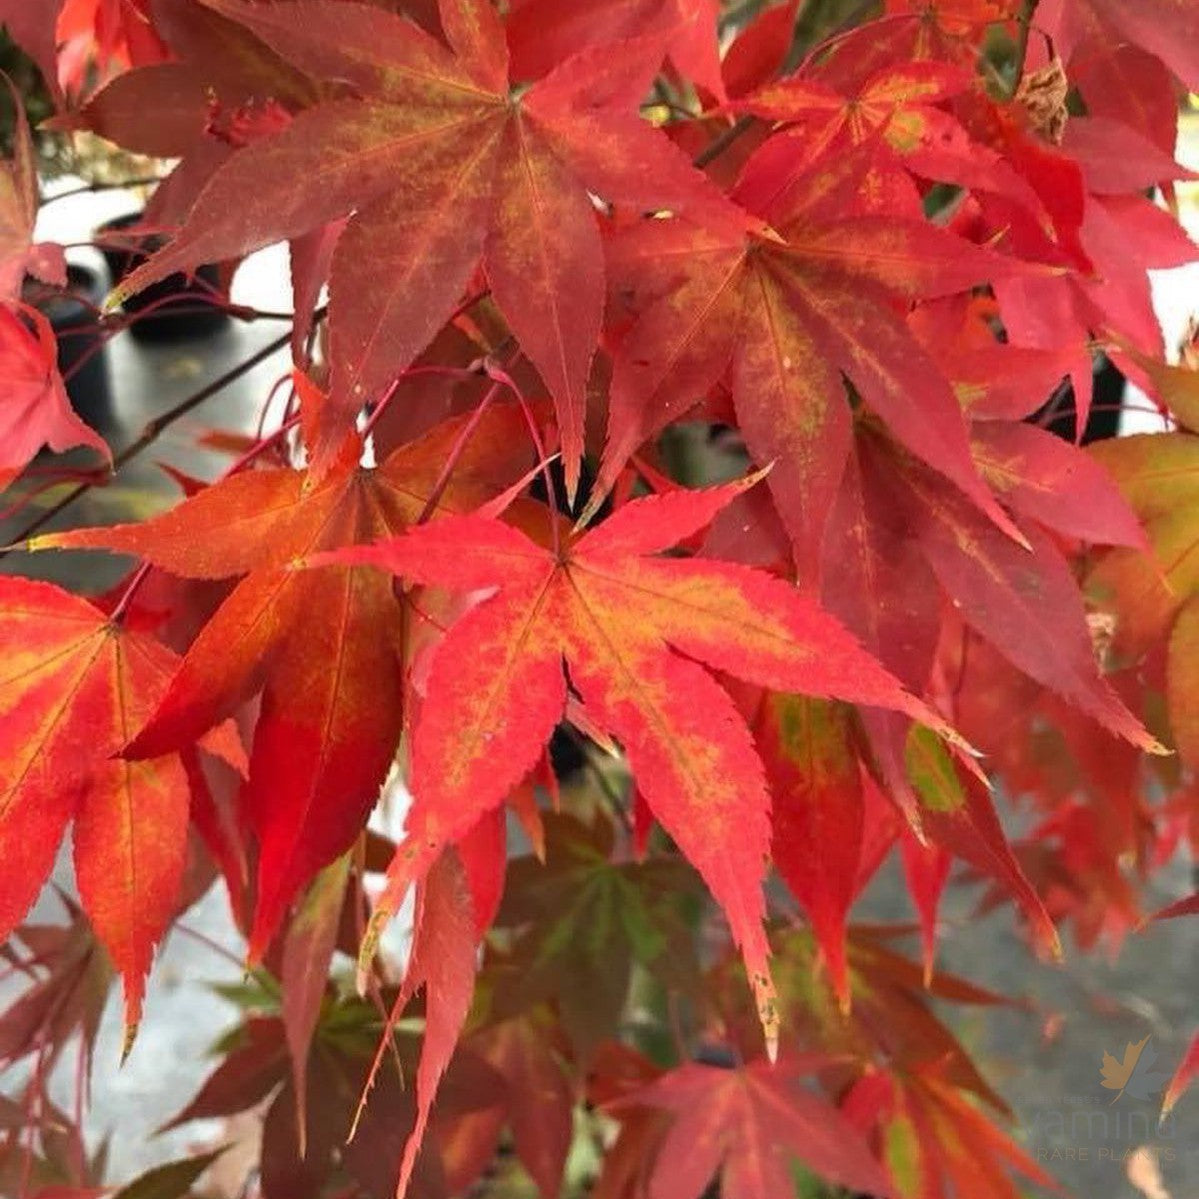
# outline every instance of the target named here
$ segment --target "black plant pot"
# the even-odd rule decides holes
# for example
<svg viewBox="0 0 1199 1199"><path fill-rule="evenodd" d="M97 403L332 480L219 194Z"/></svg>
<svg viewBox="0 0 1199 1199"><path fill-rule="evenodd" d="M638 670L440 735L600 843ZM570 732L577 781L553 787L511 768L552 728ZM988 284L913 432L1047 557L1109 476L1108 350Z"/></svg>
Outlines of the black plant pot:
<svg viewBox="0 0 1199 1199"><path fill-rule="evenodd" d="M173 274L126 299L123 304L124 311L134 317L130 331L134 337L149 341L163 341L210 335L228 323L228 313L212 304L213 292L221 292L220 274L216 265L208 264L198 267L194 279L180 273ZM157 234L137 233L136 228L143 218L141 213L132 213L106 222L96 230L97 244L106 262L113 285L118 284L165 243L165 238Z"/></svg>
<svg viewBox="0 0 1199 1199"><path fill-rule="evenodd" d="M34 280L26 282L23 299L46 317L56 337L58 367L65 381L68 397L77 414L92 428L102 432L112 425L113 411L107 354L100 310L105 291L99 274L83 266L68 266L67 289L59 290Z"/></svg>

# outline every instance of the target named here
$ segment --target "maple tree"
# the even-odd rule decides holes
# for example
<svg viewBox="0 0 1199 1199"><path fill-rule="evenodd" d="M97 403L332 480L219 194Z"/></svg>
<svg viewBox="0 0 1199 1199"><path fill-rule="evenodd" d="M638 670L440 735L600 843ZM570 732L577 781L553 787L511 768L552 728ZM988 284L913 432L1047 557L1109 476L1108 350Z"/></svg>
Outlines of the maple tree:
<svg viewBox="0 0 1199 1199"><path fill-rule="evenodd" d="M198 1153L117 1189L86 1145L82 1108L103 1003L120 984L129 1054L154 1007L153 956L192 901L219 885L245 944L239 1018L202 1089L170 1124L258 1113L261 1157L245 1193L280 1199L527 1194L643 1199L778 1199L791 1194L1008 1199L1053 1181L1005 1126L1012 1113L935 1006L1009 1002L940 967L941 903L955 869L988 906L1010 901L1037 955L1118 946L1150 921L1194 918L1195 897L1146 911L1152 875L1199 842L1199 355L1164 342L1148 274L1199 258L1178 220L1178 119L1187 89L1199 90L1199 10L1188 0L840 0L747 4L684 0L0 0L0 24L45 74L59 135L84 131L165 164L142 221L162 246L117 284L102 335L137 324L119 302L172 276L288 244L293 305L281 337L114 448L72 411L50 324L22 287L68 288L64 248L35 240L39 193L33 138L14 88L15 139L0 174L0 476L8 541L0 590L0 914L7 968L25 985L0 1020L0 1067L32 1064L18 1098L0 1100L0 1191L27 1199L193 1195L221 1152ZM122 474L171 425L277 350L290 353L283 417L219 440L236 453L219 479L178 478L182 500L133 523L75 528L73 503ZM1164 431L1084 446L1101 355L1147 395ZM1196 1048L1148 1079L1147 1039L1103 1060L1102 1087L1176 1109L1196 1071ZM129 575L105 594L78 594L37 578L48 550L131 557ZM892 859L903 873L914 921L886 928L853 919L857 901ZM56 924L29 917L69 834L77 886ZM69 1045L79 1045L79 1111L52 1102L48 1076ZM396 919L411 926L407 957L394 962L384 934ZM402 797L402 825L370 819ZM215 289L205 302L255 317Z"/></svg>

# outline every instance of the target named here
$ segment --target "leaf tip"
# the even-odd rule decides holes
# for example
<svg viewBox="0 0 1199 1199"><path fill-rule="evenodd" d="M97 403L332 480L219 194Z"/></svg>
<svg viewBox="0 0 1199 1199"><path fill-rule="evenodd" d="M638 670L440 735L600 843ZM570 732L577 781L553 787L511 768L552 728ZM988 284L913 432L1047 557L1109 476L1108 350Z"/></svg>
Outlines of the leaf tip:
<svg viewBox="0 0 1199 1199"><path fill-rule="evenodd" d="M779 1051L780 1025L777 993L772 979L768 972L751 973L752 985L756 1000L758 1015L764 1038L766 1055L771 1064L776 1063Z"/></svg>
<svg viewBox="0 0 1199 1199"><path fill-rule="evenodd" d="M777 1064L779 1053L779 1035L776 1021L776 1025L772 1032L767 1033L765 1039L765 1048L767 1059L772 1066Z"/></svg>
<svg viewBox="0 0 1199 1199"><path fill-rule="evenodd" d="M359 995L364 996L368 989L373 960L377 952L383 930L394 914L389 906L380 906L373 912L359 949L356 973L356 988Z"/></svg>
<svg viewBox="0 0 1199 1199"><path fill-rule="evenodd" d="M125 1025L119 1064L122 1068L128 1059L134 1047L140 1028L140 1020L135 1018L127 1021Z"/></svg>
<svg viewBox="0 0 1199 1199"><path fill-rule="evenodd" d="M757 470L745 476L741 482L742 490L750 490L760 482L769 476L777 463L777 459L772 459L771 461Z"/></svg>
<svg viewBox="0 0 1199 1199"><path fill-rule="evenodd" d="M1042 912L1041 919L1036 922L1039 926L1037 937L1041 950L1056 965L1062 964L1065 960L1065 950L1060 934L1047 913Z"/></svg>
<svg viewBox="0 0 1199 1199"><path fill-rule="evenodd" d="M592 492L574 524L572 531L577 535L583 531L598 512L607 496L607 491L597 486Z"/></svg>

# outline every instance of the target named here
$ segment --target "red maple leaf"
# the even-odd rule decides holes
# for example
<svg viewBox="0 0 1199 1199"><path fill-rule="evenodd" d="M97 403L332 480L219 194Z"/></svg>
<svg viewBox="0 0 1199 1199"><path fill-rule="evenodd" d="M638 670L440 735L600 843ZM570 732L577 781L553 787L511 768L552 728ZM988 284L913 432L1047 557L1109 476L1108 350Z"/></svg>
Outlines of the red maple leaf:
<svg viewBox="0 0 1199 1199"><path fill-rule="evenodd" d="M238 20L290 62L315 78L348 83L354 97L329 100L304 111L287 130L234 157L213 175L176 239L120 286L124 295L168 274L295 237L354 211L333 255L331 285L332 403L327 437L317 446L318 459L339 440L348 422L417 357L449 317L481 260L497 305L555 400L569 492L577 486L588 374L599 335L604 295L604 265L593 195L647 209L716 211L737 222L737 212L664 136L636 113L666 51L662 34L584 49L524 91L511 82L504 28L487 0L443 0L440 17L452 51L401 17L364 6L312 0L299 23L287 4L248 4L238 0L204 0L211 9Z"/></svg>
<svg viewBox="0 0 1199 1199"><path fill-rule="evenodd" d="M68 823L74 820L75 869L84 908L124 980L127 1024L131 1036L140 1019L144 985L155 946L173 915L182 877L187 839L189 786L182 762L172 753L133 763L115 758L165 694L178 659L153 637L127 629L89 602L43 583L8 577L0 581L0 634L6 653L0 676L0 847L10 865L0 889L0 929L7 935L25 914L49 875Z"/></svg>
<svg viewBox="0 0 1199 1199"><path fill-rule="evenodd" d="M871 147L823 158L797 173L788 149L786 171L775 170L777 138L754 155L735 194L779 232L714 231L683 221L644 221L614 236L610 251L617 300L631 307L637 317L614 355L608 437L598 494L611 486L632 452L668 424L681 418L727 371L740 431L759 464L775 463L768 482L780 516L792 539L800 581L814 585L830 510L851 448L853 420L845 379L903 443L961 488L1003 529L1014 530L971 462L962 410L935 362L919 347L896 309L898 299L957 293L1007 267L982 250L922 220L861 211L870 187Z"/></svg>
<svg viewBox="0 0 1199 1199"><path fill-rule="evenodd" d="M648 1187L648 1199L698 1199L719 1171L722 1195L729 1199L776 1199L793 1191L792 1158L833 1182L878 1196L892 1193L885 1176L861 1135L833 1104L802 1084L802 1079L828 1061L817 1055L786 1056L774 1066L760 1059L735 1070L690 1063L677 1068L642 1090L620 1100L616 1106L646 1106L668 1110L675 1117L658 1150Z"/></svg>
<svg viewBox="0 0 1199 1199"><path fill-rule="evenodd" d="M678 492L631 502L601 526L551 551L506 524L475 516L451 518L381 545L341 552L327 560L381 565L414 582L468 592L499 589L455 624L436 650L411 750L412 809L375 925L389 916L413 879L423 876L444 846L454 843L516 786L533 765L567 706L567 673L591 721L624 745L645 800L722 904L744 956L768 1039L774 1039L777 1018L767 964L761 883L769 847L768 800L761 764L748 730L729 697L698 662L763 686L894 708L926 721L941 723L864 652L837 622L786 582L730 564L652 557L703 527L748 484L743 482L696 492Z"/></svg>
<svg viewBox="0 0 1199 1199"><path fill-rule="evenodd" d="M398 450L374 471L358 468L356 441L337 467L316 484L304 470L266 469L232 475L157 518L139 524L67 532L38 538L31 548L96 547L136 554L167 570L192 578L242 578L189 648L166 693L129 732L129 754L139 759L183 747L259 693L263 696L239 812L259 842L258 891L250 954L260 957L299 888L352 844L373 805L393 757L402 730L402 614L387 577L372 568L335 566L311 572L288 571L288 563L307 554L393 534L422 516L465 421L447 421L422 439ZM433 515L473 508L519 476L531 459L522 417L505 406L492 406L459 459L450 485L437 503Z"/></svg>

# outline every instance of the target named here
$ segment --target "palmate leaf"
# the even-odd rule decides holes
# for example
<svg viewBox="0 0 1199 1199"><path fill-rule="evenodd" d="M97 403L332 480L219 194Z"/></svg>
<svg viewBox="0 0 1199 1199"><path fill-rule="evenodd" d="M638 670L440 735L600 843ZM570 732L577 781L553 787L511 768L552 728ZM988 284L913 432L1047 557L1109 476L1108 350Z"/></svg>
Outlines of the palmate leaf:
<svg viewBox="0 0 1199 1199"><path fill-rule="evenodd" d="M641 120L636 110L666 54L663 33L583 50L518 96L510 87L505 30L491 4L480 0L442 0L441 20L452 51L398 15L352 0L314 0L255 5L239 0L203 0L208 7L243 24L284 58L314 78L351 85L358 98L332 98L303 111L286 130L235 156L214 174L177 237L120 287L125 295L174 272L299 236L354 211L333 255L331 282L332 405L316 458L322 463L361 406L376 397L428 345L454 309L480 260L498 306L555 400L568 485L573 495L582 451L585 387L600 331L604 292L604 266L593 194L641 208L717 212L736 223L737 211L663 135Z"/></svg>
<svg viewBox="0 0 1199 1199"><path fill-rule="evenodd" d="M14 107L13 154L11 159L0 164L0 300L15 300L19 298L24 277L30 273L48 284L63 285L66 281L66 265L61 246L53 243L33 243L39 199L37 171L34 147L23 102L15 86L5 79Z"/></svg>
<svg viewBox="0 0 1199 1199"><path fill-rule="evenodd" d="M66 0L58 24L58 37L63 46L64 65L71 68L66 83L74 90L82 90L89 82L90 57L94 56L102 71L159 63L168 57L168 51L156 31L149 0Z"/></svg>
<svg viewBox="0 0 1199 1199"><path fill-rule="evenodd" d="M154 0L154 26L168 44L172 60L122 72L74 110L54 117L54 126L61 130L86 129L137 153L179 160L175 168L151 196L144 215L146 225L172 228L182 222L210 175L234 153L235 145L246 145L266 117L278 119L313 104L320 95L318 86L233 22L190 0Z"/></svg>
<svg viewBox="0 0 1199 1199"><path fill-rule="evenodd" d="M719 99L725 99L716 22L720 14L719 0L591 0L586 4L565 5L556 0L522 0L514 9L507 26L513 77L522 79L541 78L560 62L588 46L613 42L659 30L669 35L669 59L687 77Z"/></svg>
<svg viewBox="0 0 1199 1199"><path fill-rule="evenodd" d="M1065 535L1100 545L1123 545L1135 548L1146 547L1146 533L1121 495L1110 474L1075 447L1033 424L981 421L972 429L971 442L975 462L992 489L1017 511Z"/></svg>
<svg viewBox="0 0 1199 1199"><path fill-rule="evenodd" d="M671 1126L657 1153L648 1186L648 1199L699 1199L718 1171L724 1199L775 1199L793 1193L791 1159L796 1159L831 1181L881 1197L892 1193L884 1174L859 1131L829 1101L803 1085L803 1078L829 1062L818 1055L793 1055L773 1065L760 1059L732 1071L689 1062L621 1101L616 1107L657 1107L673 1114Z"/></svg>
<svg viewBox="0 0 1199 1199"><path fill-rule="evenodd" d="M863 81L858 89L844 95L820 80L819 70L813 78L792 77L766 86L742 102L742 108L788 125L786 137L776 145L788 148L792 172L798 175L811 157L832 155L874 139L882 161L900 167L916 177L1005 197L1045 224L1050 220L1034 190L995 150L974 138L952 113L952 101L975 91L978 77L966 68L935 60L891 63ZM923 216L920 193L912 189L909 196L910 215Z"/></svg>
<svg viewBox="0 0 1199 1199"><path fill-rule="evenodd" d="M769 847L769 802L761 763L748 730L729 697L703 666L724 671L761 686L893 708L942 728L940 720L874 661L834 619L782 580L727 563L651 557L706 526L747 484L742 482L695 492L680 492L633 501L600 526L552 553L508 525L476 516L450 518L380 545L339 552L317 560L380 565L416 583L466 592L499 589L456 622L435 653L411 752L412 808L375 924L388 918L411 883L424 875L441 851L502 801L531 768L567 705L563 659L590 721L623 745L648 806L700 874L724 910L745 961L768 1042L778 1033L767 960L761 883Z"/></svg>
<svg viewBox="0 0 1199 1199"><path fill-rule="evenodd" d="M85 424L73 410L58 368L56 339L47 316L21 302L22 284L31 275L52 286L64 286L68 276L61 246L33 241L38 202L38 182L33 144L23 103L13 83L3 78L14 107L12 159L0 162L0 376L5 384L0 401L0 491L7 487L45 445L57 452L85 444L111 461L111 454L103 438ZM0 5L0 24L5 20L5 9ZM13 35L20 41L19 21Z"/></svg>
<svg viewBox="0 0 1199 1199"><path fill-rule="evenodd" d="M1052 919L1073 918L1080 945L1136 925L1141 876L1194 838L1199 736L1199 460L1190 433L1129 442L1091 458L1026 421L1069 379L1082 425L1099 347L1189 429L1199 429L1195 372L1167 366L1146 272L1195 253L1151 189L1189 178L1173 161L1180 80L1196 84L1195 19L1184 0L836 0L67 0L0 0L0 17L52 75L79 80L78 35L117 58L171 53L73 103L57 121L180 165L152 198L145 224L176 238L132 283L220 258L226 282L238 255L269 240L292 245L292 354L332 382L332 401L301 395L305 469L262 469L283 443L245 444L251 464L147 524L45 539L141 554L152 569L91 606L40 584L0 584L0 920L21 907L73 818L82 896L137 998L189 819L219 865L264 972L238 990L249 1019L189 1114L263 1113L258 1183L265 1199L410 1193L420 1199L468 1192L513 1149L544 1199L576 1184L591 1104L618 1117L595 1199L785 1199L803 1162L857 1194L1008 1199L1046 1179L997 1128L1004 1104L933 1009L935 1000L998 1001L933 967L942 892L955 859L988 885L981 909L1011 897L1043 950L1057 948ZM36 191L26 137L0 187L0 477L85 434L58 384L50 330L16 306L24 276L56 265L31 244ZM32 983L0 1021L0 1061L61 1066L63 1045L81 1031L87 1055L110 980L102 949L75 909L69 932L25 926L1 956ZM409 886L415 889L413 941L374 1084L353 1140L345 1139L381 1023L372 1005L337 994L329 960L361 937L362 871L382 870L395 847L360 830L399 749L416 797L365 950ZM497 406L505 369L527 395L553 394L569 492L608 422L596 501L616 514L586 533L521 495L535 456L520 413ZM0 1099L0 1192L95 1187L74 1120ZM593 767L559 789L546 742L561 720L632 768L627 836L610 841ZM898 847L920 923L895 930L845 927L851 903ZM771 471L766 487L689 491L743 451ZM1029 799L1040 819L1010 846L982 770L1003 792ZM770 861L809 919L768 923L762 881ZM1131 1096L1158 1086L1145 1048L1116 1067ZM692 926L701 874L733 929ZM948 713L987 753L972 761L916 696ZM506 861L510 808L542 860ZM1146 524L1149 544L1104 473L1110 460ZM924 965L891 952L890 937L920 933ZM685 1065L664 1072L628 1046L670 1051ZM18 506L61 472L39 461ZM677 427L694 412L721 425L705 439ZM688 1060L724 1040L730 1069ZM218 721L236 713L251 754ZM636 473L657 496L628 504ZM214 872L197 857L187 896ZM91 61L88 86L123 63ZM353 431L373 405L369 447ZM1169 1100L1195 1073L1192 1049Z"/></svg>
<svg viewBox="0 0 1199 1199"><path fill-rule="evenodd" d="M885 21L865 25L837 43L821 68L821 74L836 81L839 86L859 84L880 68L911 60L938 60L973 66L979 43L989 26L1016 16L1018 0L885 0Z"/></svg>
<svg viewBox="0 0 1199 1199"><path fill-rule="evenodd" d="M849 1014L838 1008L830 986L813 967L815 946L809 933L793 929L781 931L777 939L780 984L790 1028L805 1040L813 1035L830 1055L840 1055L858 1079L841 1094L841 1112L861 1134L865 1131L891 1177L887 1193L903 1199L929 1199L933 1195L1016 1199L1022 1192L1009 1173L1018 1172L1053 1190L1055 1186L1039 1167L996 1123L996 1117L1011 1118L1011 1113L934 1007L933 1000L990 1007L1015 1002L943 971L927 978L918 963L901 956L888 944L902 928L860 926L849 929L849 955L855 1002Z"/></svg>
<svg viewBox="0 0 1199 1199"><path fill-rule="evenodd" d="M670 906L696 891L696 876L677 858L653 858L645 862L613 861L614 828L598 817L590 825L565 814L547 814L544 861L524 856L508 866L504 899L496 924L516 932L507 1002L525 1008L545 999L555 1002L561 1023L578 1061L587 1061L602 1043L618 1033L635 963L650 968L681 962L687 932L679 920L670 921Z"/></svg>
<svg viewBox="0 0 1199 1199"><path fill-rule="evenodd" d="M41 1057L44 1067L54 1063L77 1034L85 1056L91 1059L113 979L111 964L82 910L64 897L67 924L24 924L13 933L6 946L5 958L15 959L14 946L18 943L29 951L24 963L30 985L14 996L0 1015L0 1061L6 1069L23 1058Z"/></svg>
<svg viewBox="0 0 1199 1199"><path fill-rule="evenodd" d="M306 1072L309 1083L301 1105L290 1078L285 1028L277 1015L251 1015L221 1041L221 1060L189 1104L166 1127L171 1129L194 1120L210 1120L265 1107L261 1164L262 1192L269 1199L314 1199L347 1174L370 1195L395 1195L402 1152L418 1118L415 1091L408 1081L416 1066L416 1037L402 1032L389 1041L389 1068L380 1073L352 1140L348 1134L370 1064L370 1048L378 1033L378 1016L371 1006L355 999L343 999L323 1009ZM442 1161L443 1134L451 1133L461 1116L495 1108L500 1101L501 1078L477 1055L465 1050L457 1055L446 1080L435 1120L437 1134L415 1161L411 1192L422 1199L438 1199L446 1194ZM302 1106L308 1115L304 1132L297 1124L296 1111ZM456 911L451 905L444 914L452 920Z"/></svg>
<svg viewBox="0 0 1199 1199"><path fill-rule="evenodd" d="M396 1199L402 1199L416 1181L420 1156L437 1094L454 1057L471 1005L476 971L478 946L493 913L480 908L480 897L492 897L494 878L502 879L507 854L501 823L488 814L479 819L472 833L459 842L459 849L447 848L417 885L415 926L408 964L368 1075L351 1132L351 1139L366 1111L371 1091L387 1062L395 1023L417 991L425 991L425 1020L415 1080L415 1118L400 1155ZM479 1106L488 1107L485 1095Z"/></svg>
<svg viewBox="0 0 1199 1199"><path fill-rule="evenodd" d="M173 915L183 873L187 837L189 792L184 767L173 753L135 762L113 760L165 694L178 660L173 653L150 636L125 629L89 602L43 583L9 577L0 581L0 642L5 648L0 670L0 849L9 865L0 884L0 928L6 937L23 917L49 875L68 823L73 819L76 875L85 910L124 980L127 1024L132 1031L140 1019L145 980L156 944Z"/></svg>
<svg viewBox="0 0 1199 1199"><path fill-rule="evenodd" d="M740 431L758 463L774 463L768 486L791 539L801 581L815 582L829 513L852 445L852 416L845 378L902 443L953 482L1012 537L1020 538L970 459L965 422L950 385L895 311L896 299L955 294L1013 265L923 220L885 216L861 208L874 158L871 145L823 159L797 174L791 152L780 175L771 158L776 138L751 161L736 196L773 224L778 234L707 228L684 221L644 221L611 238L609 256L616 297L636 318L614 357L608 436L597 495L603 495L637 447L686 413L728 371Z"/></svg>
<svg viewBox="0 0 1199 1199"><path fill-rule="evenodd" d="M136 554L174 573L201 578L244 576L193 642L165 692L128 729L128 757L142 759L187 746L258 693L263 696L239 810L259 842L258 888L250 955L262 955L292 899L317 871L345 851L361 830L393 758L402 728L402 613L387 576L375 569L337 566L309 572L287 571L287 564L305 554L393 534L421 516L464 422L456 418L396 452L374 471L347 459L316 485L305 471L270 469L232 475L157 518L135 525L75 531L38 538L31 548L96 547ZM489 408L464 452L434 515L470 510L519 477L532 461L522 416L507 406Z"/></svg>
<svg viewBox="0 0 1199 1199"><path fill-rule="evenodd" d="M474 984L478 935L467 875L453 848L443 853L418 888L416 926L410 960L365 1088L369 1091L390 1047L391 1025L417 990L425 989L426 1019L416 1076L416 1120L403 1148L395 1199L404 1199L422 1146L436 1094L453 1055L470 1007Z"/></svg>
<svg viewBox="0 0 1199 1199"><path fill-rule="evenodd" d="M920 964L899 954L887 944L895 929L851 925L847 935L853 1003L848 1012L839 1004L826 976L817 968L816 943L808 930L792 928L777 931L771 940L777 955L779 983L789 1031L797 1048L809 1043L813 1034L825 1051L864 1063L885 1059L901 1070L929 1062L939 1062L942 1077L955 1088L965 1090L1000 1114L1011 1115L1001 1096L988 1084L967 1052L930 1004L930 999L990 1007L1013 1002L946 972L937 972L927 981Z"/></svg>

